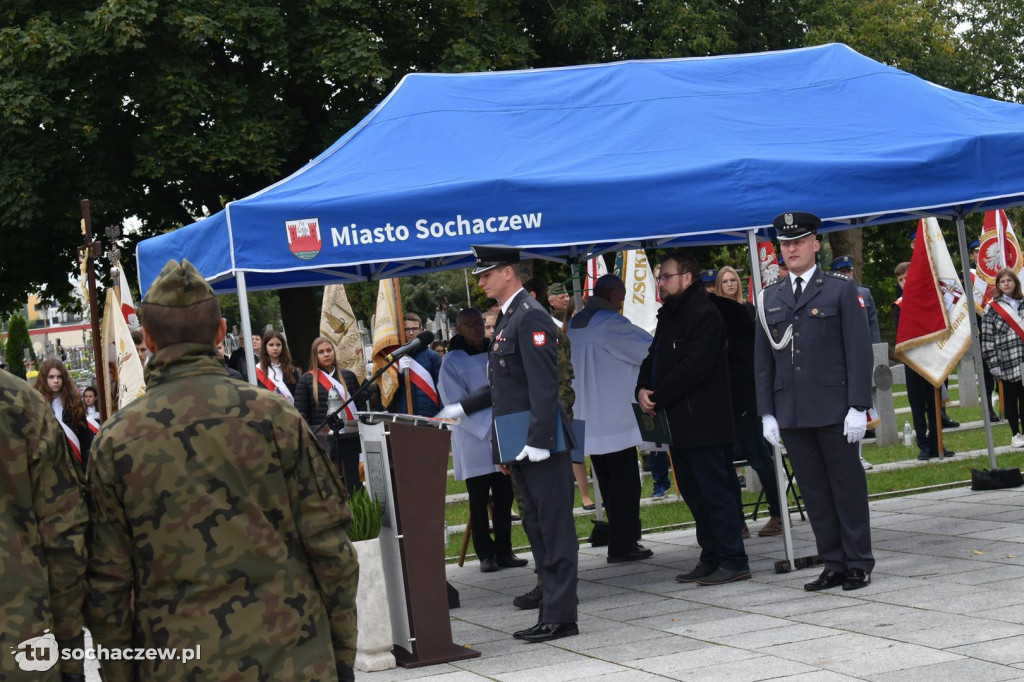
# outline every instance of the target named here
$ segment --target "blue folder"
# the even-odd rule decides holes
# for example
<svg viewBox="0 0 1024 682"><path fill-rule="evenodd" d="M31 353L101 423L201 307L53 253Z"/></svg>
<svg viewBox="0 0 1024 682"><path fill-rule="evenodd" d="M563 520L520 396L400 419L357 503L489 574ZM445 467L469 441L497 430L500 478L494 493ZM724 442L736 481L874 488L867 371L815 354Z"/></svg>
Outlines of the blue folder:
<svg viewBox="0 0 1024 682"><path fill-rule="evenodd" d="M495 433L497 440L500 459L501 463L512 463L526 444L529 431L530 411L523 411L494 417ZM573 449L571 455L574 462L583 462L583 447L585 426L583 420L573 420L573 432L577 447ZM560 410L556 413L555 428L555 446L551 448L551 452L561 452L567 449Z"/></svg>

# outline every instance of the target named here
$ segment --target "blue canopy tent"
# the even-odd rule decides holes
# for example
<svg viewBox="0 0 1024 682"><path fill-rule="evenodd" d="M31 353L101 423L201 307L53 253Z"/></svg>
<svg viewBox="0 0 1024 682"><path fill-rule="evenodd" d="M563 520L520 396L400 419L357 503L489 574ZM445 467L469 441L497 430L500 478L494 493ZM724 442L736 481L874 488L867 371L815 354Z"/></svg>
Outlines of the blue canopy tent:
<svg viewBox="0 0 1024 682"><path fill-rule="evenodd" d="M470 264L470 244L515 244L541 256L578 255L630 245L702 244L745 240L747 231L766 228L774 214L791 209L811 210L824 218L828 229L1006 206L1021 202L1024 191L1024 107L948 90L867 58L840 44L788 51L706 58L641 61L538 70L460 74L411 74L359 124L298 172L202 221L140 243L137 254L142 292L169 258L189 257L220 292L326 284L429 272Z"/></svg>
<svg viewBox="0 0 1024 682"><path fill-rule="evenodd" d="M296 173L200 222L139 243L137 255L143 293L169 258L189 258L221 293L240 292L244 334L249 335L246 290L338 283L415 274L469 265L471 244L516 245L535 257L580 257L622 248L753 241L784 210L809 210L824 218L823 231L932 216L957 218L962 262L968 263L963 215L1024 203L1024 107L952 91L862 56L842 44L796 50L705 58L640 61L537 70L460 74L409 74L365 119ZM793 557L788 517L783 515L787 559ZM983 410L992 465L995 460L987 411ZM786 496L780 458L776 457L781 497ZM968 301L972 298L970 277L965 274ZM981 367L980 347L975 343L976 366Z"/></svg>

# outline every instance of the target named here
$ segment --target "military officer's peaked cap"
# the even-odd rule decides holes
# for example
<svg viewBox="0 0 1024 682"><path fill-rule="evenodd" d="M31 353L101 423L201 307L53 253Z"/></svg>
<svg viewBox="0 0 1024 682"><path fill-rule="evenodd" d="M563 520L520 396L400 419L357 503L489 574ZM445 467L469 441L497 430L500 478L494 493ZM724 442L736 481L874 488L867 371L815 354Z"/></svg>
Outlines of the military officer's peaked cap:
<svg viewBox="0 0 1024 682"><path fill-rule="evenodd" d="M215 297L213 289L194 266L185 258L181 262L169 260L149 288L142 303L177 308L185 308Z"/></svg>
<svg viewBox="0 0 1024 682"><path fill-rule="evenodd" d="M974 240L970 242L968 250L973 251L979 248L980 246L980 240L978 239L974 239Z"/></svg>
<svg viewBox="0 0 1024 682"><path fill-rule="evenodd" d="M714 284L716 280L718 273L718 269L709 269L700 272L700 278L703 283L708 284Z"/></svg>
<svg viewBox="0 0 1024 682"><path fill-rule="evenodd" d="M773 225L777 231L777 238L781 241L786 241L798 239L807 235L814 234L821 223L820 217L808 212L793 211L780 214L774 218Z"/></svg>
<svg viewBox="0 0 1024 682"><path fill-rule="evenodd" d="M520 251L516 248L496 246L476 245L478 246L470 246L476 258L476 266L472 273L474 275L478 275L500 266L516 264L520 262Z"/></svg>
<svg viewBox="0 0 1024 682"><path fill-rule="evenodd" d="M853 269L854 263L852 256L837 256L831 263L831 271L839 271L845 269Z"/></svg>

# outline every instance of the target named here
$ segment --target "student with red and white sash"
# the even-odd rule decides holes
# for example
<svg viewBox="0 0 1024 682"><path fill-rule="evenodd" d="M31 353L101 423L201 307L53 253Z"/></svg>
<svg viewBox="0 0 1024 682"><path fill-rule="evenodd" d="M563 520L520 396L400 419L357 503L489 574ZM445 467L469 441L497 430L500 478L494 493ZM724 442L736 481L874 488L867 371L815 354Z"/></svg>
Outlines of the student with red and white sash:
<svg viewBox="0 0 1024 682"><path fill-rule="evenodd" d="M96 387L89 385L82 390L82 399L85 406L87 423L90 429L94 434L98 432L102 420L96 405L98 401L98 393Z"/></svg>
<svg viewBox="0 0 1024 682"><path fill-rule="evenodd" d="M273 330L266 333L263 338L259 361L256 367L257 383L267 389L278 393L286 398L290 403L294 403L294 391L299 379L299 370L293 367L290 352L283 334Z"/></svg>
<svg viewBox="0 0 1024 682"><path fill-rule="evenodd" d="M51 356L42 363L34 386L51 405L68 442L69 449L77 462L81 463L84 470L87 461L88 452L92 443L94 432L89 426L86 415L86 407L75 385L61 361Z"/></svg>
<svg viewBox="0 0 1024 682"><path fill-rule="evenodd" d="M422 348L401 358L398 366L401 371L398 388L392 401L388 408L389 412L411 414L428 417L433 417L440 409L442 404L437 387L441 365L441 357L434 351L428 348ZM421 318L416 313L405 313L403 320L406 341L417 337L423 330ZM408 408L405 385L406 375L412 383L412 409Z"/></svg>
<svg viewBox="0 0 1024 682"><path fill-rule="evenodd" d="M994 299L982 317L981 340L983 356L993 376L1002 382L1005 412L1012 431L1011 446L1024 448L1024 436L1021 431L1021 416L1024 412L1024 389L1021 366L1024 361L1024 296L1019 279L1012 269L1006 268L997 273L996 290L998 297Z"/></svg>
<svg viewBox="0 0 1024 682"><path fill-rule="evenodd" d="M359 383L355 374L349 370L343 369L337 364L336 351L333 343L326 337L320 336L313 340L310 356L316 366L314 370L301 376L294 394L296 408L305 419L312 429L324 423L327 416L328 401L330 388L336 388L343 403L358 390ZM365 401L359 398L359 404L349 403L345 409L345 419L354 419L356 411L365 408Z"/></svg>

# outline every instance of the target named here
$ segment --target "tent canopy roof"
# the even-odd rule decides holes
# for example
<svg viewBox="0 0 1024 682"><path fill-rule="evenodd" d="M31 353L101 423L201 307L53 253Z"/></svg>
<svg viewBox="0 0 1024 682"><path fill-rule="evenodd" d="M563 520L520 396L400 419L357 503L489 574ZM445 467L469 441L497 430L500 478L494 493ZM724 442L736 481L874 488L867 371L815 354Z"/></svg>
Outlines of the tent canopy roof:
<svg viewBox="0 0 1024 682"><path fill-rule="evenodd" d="M822 216L825 230L1010 206L1024 201L1024 107L952 91L867 58L845 46L834 44L798 50L705 58L638 61L550 69L462 74L410 74L360 123L298 172L202 221L140 243L137 254L143 292L169 258L190 258L222 294L235 290L234 272L244 271L250 290L316 285L422 273L471 264L471 244L516 245L540 257L571 256L618 248L745 241L744 231L768 229L776 213L804 209Z"/></svg>

